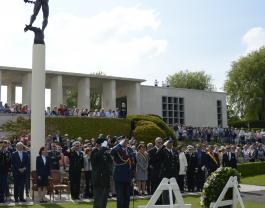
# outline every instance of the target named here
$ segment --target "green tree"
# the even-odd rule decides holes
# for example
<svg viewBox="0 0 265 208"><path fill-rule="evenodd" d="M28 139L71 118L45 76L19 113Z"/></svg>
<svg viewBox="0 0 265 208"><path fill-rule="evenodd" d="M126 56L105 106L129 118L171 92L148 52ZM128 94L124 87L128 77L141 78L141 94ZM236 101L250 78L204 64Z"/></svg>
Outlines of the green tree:
<svg viewBox="0 0 265 208"><path fill-rule="evenodd" d="M169 85L169 86L177 88L195 89L202 90L210 90L210 91L214 89L214 85L212 83L212 79L210 75L208 75L203 71L192 72L187 70L185 71L181 71L167 77L166 80Z"/></svg>
<svg viewBox="0 0 265 208"><path fill-rule="evenodd" d="M66 103L68 107L72 107L77 106L77 91L73 89L67 89L66 92Z"/></svg>
<svg viewBox="0 0 265 208"><path fill-rule="evenodd" d="M231 107L242 119L251 120L265 120L265 48L261 48L260 50L252 52L236 61L232 63L232 66L227 76L227 80L225 82L224 88L228 96L228 102Z"/></svg>

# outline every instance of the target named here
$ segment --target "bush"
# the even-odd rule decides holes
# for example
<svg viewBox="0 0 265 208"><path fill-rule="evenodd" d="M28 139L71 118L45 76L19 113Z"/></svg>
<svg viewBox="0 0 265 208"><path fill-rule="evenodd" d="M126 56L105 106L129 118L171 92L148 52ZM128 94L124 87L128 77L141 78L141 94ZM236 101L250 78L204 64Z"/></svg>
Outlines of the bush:
<svg viewBox="0 0 265 208"><path fill-rule="evenodd" d="M209 208L212 202L216 202L224 187L228 181L231 175L232 176L237 176L237 177L239 183L240 178L240 174L237 170L227 167L223 168L219 168L208 177L204 185L201 198L201 204L203 208ZM228 200L232 198L232 190L230 189L225 196L224 200ZM229 207L231 206L227 206L225 207Z"/></svg>
<svg viewBox="0 0 265 208"><path fill-rule="evenodd" d="M265 174L265 162L251 162L249 163L244 163L238 164L237 170L240 172L242 177L246 177L253 176L261 174Z"/></svg>
<svg viewBox="0 0 265 208"><path fill-rule="evenodd" d="M132 120L135 124L136 123L141 120L148 121L150 121L154 123L164 132L166 136L164 137L169 137L173 139L176 139L175 133L174 132L163 120L156 116L146 115L128 115L127 118Z"/></svg>
<svg viewBox="0 0 265 208"><path fill-rule="evenodd" d="M146 145L147 144L151 142L152 143L156 137L160 137L163 138L166 136L163 130L159 128L156 124L150 121L139 121L134 131L134 135L137 141L144 141Z"/></svg>
<svg viewBox="0 0 265 208"><path fill-rule="evenodd" d="M124 135L125 136L130 136L131 132L131 121L127 119L118 119L98 118L76 117L50 117L46 119L46 135L50 134L54 134L58 129L62 135L67 133L69 136L76 137L89 138L96 137L101 133L105 135L116 136ZM20 136L22 131L29 133L30 131L30 119L18 118L16 122L11 121L7 123L2 126L3 130L13 135Z"/></svg>

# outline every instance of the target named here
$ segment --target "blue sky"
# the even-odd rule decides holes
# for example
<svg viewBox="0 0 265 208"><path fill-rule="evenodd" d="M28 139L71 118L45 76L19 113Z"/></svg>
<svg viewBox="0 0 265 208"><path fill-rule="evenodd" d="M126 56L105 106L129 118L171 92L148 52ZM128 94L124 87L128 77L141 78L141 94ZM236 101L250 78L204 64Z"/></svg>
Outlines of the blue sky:
<svg viewBox="0 0 265 208"><path fill-rule="evenodd" d="M50 0L50 21L46 31L47 63L47 69L52 70L88 73L102 71L109 75L142 78L147 80L146 84L152 85L155 79L162 81L169 75L181 70L205 70L213 79L218 91L222 91L222 87L226 77L226 73L230 68L231 62L243 55L264 45L265 41L265 15L264 11L265 1L261 0L150 0L76 0L72 1L58 0ZM0 24L2 28L0 35L0 46L1 50L0 55L0 65L31 67L32 34L23 34L23 25L28 22L32 11L32 5L24 5L23 0L0 1ZM10 24L5 20L10 17ZM35 24L40 24L41 18Z"/></svg>

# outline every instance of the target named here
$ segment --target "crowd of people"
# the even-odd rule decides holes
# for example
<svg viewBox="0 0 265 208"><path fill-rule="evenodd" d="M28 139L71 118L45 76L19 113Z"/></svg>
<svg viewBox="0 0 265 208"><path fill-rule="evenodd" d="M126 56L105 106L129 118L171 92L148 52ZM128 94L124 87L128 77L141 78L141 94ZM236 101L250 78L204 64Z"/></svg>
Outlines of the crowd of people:
<svg viewBox="0 0 265 208"><path fill-rule="evenodd" d="M175 177L182 193L186 191L193 192L202 190L206 177L219 167L228 167L237 168L237 162L244 162L265 161L265 145L256 141L251 141L244 145L236 145L222 144L209 145L207 141L202 140L194 146L190 145L186 146L174 146L174 141L170 139L155 138L154 143L137 142L133 137L129 139L123 136L117 137L113 137L100 135L97 139L70 138L66 133L63 137L58 131L55 135L48 135L46 139L46 144L39 151L39 155L36 159L37 183L39 190L39 198L40 202L46 202L45 195L47 192L48 181L51 176L51 170L56 170L60 171L61 175L69 177L70 185L71 197L74 201L81 198L94 198L95 207L106 207L107 199L110 196L117 196L117 208L125 208L129 207L130 195L134 194L141 195L152 195L163 177L171 178ZM0 141L0 202L4 203L10 191L11 183L14 183L14 196L15 202L24 202L24 187L26 190L26 195L29 195L29 185L28 180L30 176L30 140L24 137L17 140L11 141L6 140ZM158 203L164 204L169 201L165 194ZM12 182L6 180L11 173L12 177Z"/></svg>
<svg viewBox="0 0 265 208"><path fill-rule="evenodd" d="M108 109L106 112L104 108L99 109L89 110L86 108L69 107L64 104L59 105L61 106L56 106L52 108L51 107L47 107L45 111L45 115L49 117L58 116L65 116L92 117L117 118L121 118L126 117L126 116L125 112L119 110L118 108L114 109ZM4 106L0 100L0 113L19 114L24 114L29 115L31 114L31 110L28 105L24 105L17 103L14 104L10 106L7 102Z"/></svg>

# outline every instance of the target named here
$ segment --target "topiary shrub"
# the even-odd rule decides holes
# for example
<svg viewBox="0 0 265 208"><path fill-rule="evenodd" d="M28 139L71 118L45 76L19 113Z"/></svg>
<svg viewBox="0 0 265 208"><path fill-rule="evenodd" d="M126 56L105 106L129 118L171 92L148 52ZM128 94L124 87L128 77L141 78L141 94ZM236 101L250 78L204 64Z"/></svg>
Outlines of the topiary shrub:
<svg viewBox="0 0 265 208"><path fill-rule="evenodd" d="M158 137L164 138L166 136L163 130L158 127L155 123L148 121L139 121L134 131L133 132L135 137L137 141L144 141L146 144L154 141L155 138Z"/></svg>
<svg viewBox="0 0 265 208"><path fill-rule="evenodd" d="M248 163L244 163L238 164L237 169L241 174L242 177L246 177L258 175L263 174L265 174L265 162L250 162Z"/></svg>
<svg viewBox="0 0 265 208"><path fill-rule="evenodd" d="M235 169L233 169L229 167L222 167L220 168L219 168L208 177L204 185L201 197L201 206L204 208L209 208L212 202L216 202L224 187L228 181L231 176L237 176L238 181L239 183L240 177L240 173ZM230 189L225 196L224 200L227 200L232 199L232 189ZM224 206L228 208L232 206Z"/></svg>
<svg viewBox="0 0 265 208"><path fill-rule="evenodd" d="M146 121L150 121L154 123L164 132L166 136L164 137L169 137L173 139L176 139L176 136L172 128L167 125L164 121L157 116L145 115L128 115L127 118L132 120L132 122L136 123L141 120Z"/></svg>

